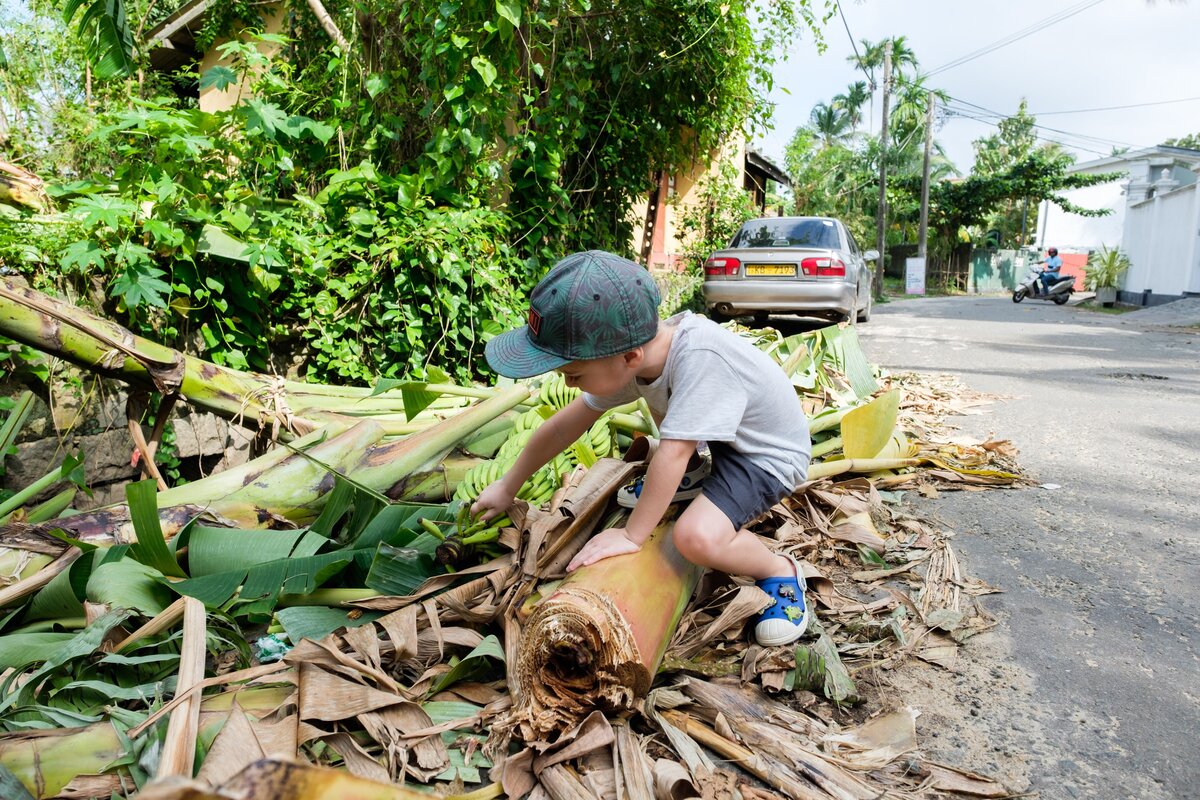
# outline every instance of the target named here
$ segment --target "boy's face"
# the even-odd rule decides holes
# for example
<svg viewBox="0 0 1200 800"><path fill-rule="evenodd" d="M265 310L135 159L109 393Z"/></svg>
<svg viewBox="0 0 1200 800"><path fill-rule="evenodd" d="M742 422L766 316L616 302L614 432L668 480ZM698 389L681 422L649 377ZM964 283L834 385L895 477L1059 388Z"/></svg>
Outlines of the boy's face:
<svg viewBox="0 0 1200 800"><path fill-rule="evenodd" d="M632 351L605 358L574 361L557 370L563 375L567 386L580 389L591 394L603 396L613 394L627 385L633 378L643 359L642 347Z"/></svg>

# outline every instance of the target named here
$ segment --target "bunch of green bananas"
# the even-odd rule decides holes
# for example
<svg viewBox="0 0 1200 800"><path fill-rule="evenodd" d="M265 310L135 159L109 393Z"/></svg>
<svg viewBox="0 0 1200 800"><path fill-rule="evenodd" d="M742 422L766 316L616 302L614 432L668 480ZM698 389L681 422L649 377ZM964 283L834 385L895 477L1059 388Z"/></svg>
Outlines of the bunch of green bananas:
<svg viewBox="0 0 1200 800"><path fill-rule="evenodd" d="M484 489L503 475L509 466L497 460L488 460L480 463L466 472L455 491L454 499L459 500L466 504L473 502Z"/></svg>
<svg viewBox="0 0 1200 800"><path fill-rule="evenodd" d="M508 466L514 463L531 438L535 429L531 428L520 430L515 429L496 452L494 459Z"/></svg>
<svg viewBox="0 0 1200 800"><path fill-rule="evenodd" d="M541 402L556 409L561 409L565 407L573 400L581 395L581 390L567 386L562 375L557 372L552 372L543 380L539 390L539 398Z"/></svg>
<svg viewBox="0 0 1200 800"><path fill-rule="evenodd" d="M541 425L547 417L540 409L535 407L528 410L517 416L513 421L513 431L518 432L535 429Z"/></svg>
<svg viewBox="0 0 1200 800"><path fill-rule="evenodd" d="M587 434L591 448L597 458L604 458L613 454L614 448L613 433L607 417L601 417L591 428Z"/></svg>

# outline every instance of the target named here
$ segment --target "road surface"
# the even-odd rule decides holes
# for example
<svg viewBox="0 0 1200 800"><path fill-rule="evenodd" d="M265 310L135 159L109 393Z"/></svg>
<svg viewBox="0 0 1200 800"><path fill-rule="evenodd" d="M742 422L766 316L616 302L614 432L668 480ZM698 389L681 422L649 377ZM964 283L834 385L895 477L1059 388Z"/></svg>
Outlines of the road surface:
<svg viewBox="0 0 1200 800"><path fill-rule="evenodd" d="M981 601L1000 623L968 644L954 673L920 664L899 680L897 699L919 707L918 731L923 750L949 763L972 767L1046 800L1061 798L1200 799L1200 375L1200 330L1149 328L1131 318L1031 301L1016 305L1006 298L958 297L898 301L876 307L874 319L860 328L868 358L890 369L954 373L973 388L1009 397L985 415L963 418L963 431L1010 439L1021 449L1021 465L1051 489L942 494L937 500L913 499L956 535L953 541L966 572L1004 590Z"/></svg>

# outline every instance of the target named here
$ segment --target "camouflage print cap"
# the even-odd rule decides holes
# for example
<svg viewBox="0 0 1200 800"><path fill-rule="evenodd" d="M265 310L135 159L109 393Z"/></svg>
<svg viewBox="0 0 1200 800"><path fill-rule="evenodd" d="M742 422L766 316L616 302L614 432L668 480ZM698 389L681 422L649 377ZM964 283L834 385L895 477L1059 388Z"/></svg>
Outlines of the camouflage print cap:
<svg viewBox="0 0 1200 800"><path fill-rule="evenodd" d="M560 260L537 285L531 294L527 325L494 338L487 343L485 353L488 362L499 374L514 378L532 377L558 368L573 361L603 358L630 351L648 342L657 332L660 294L648 271L632 261L604 251L588 251L570 255Z"/></svg>

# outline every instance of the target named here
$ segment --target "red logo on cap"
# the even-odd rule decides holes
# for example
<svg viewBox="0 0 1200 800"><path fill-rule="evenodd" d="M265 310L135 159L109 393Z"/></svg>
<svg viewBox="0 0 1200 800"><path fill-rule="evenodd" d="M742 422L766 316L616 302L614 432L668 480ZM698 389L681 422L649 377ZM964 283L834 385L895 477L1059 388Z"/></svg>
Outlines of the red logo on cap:
<svg viewBox="0 0 1200 800"><path fill-rule="evenodd" d="M542 321L542 317L536 310L531 307L528 313L528 325L534 336L536 337L540 335L540 329Z"/></svg>

